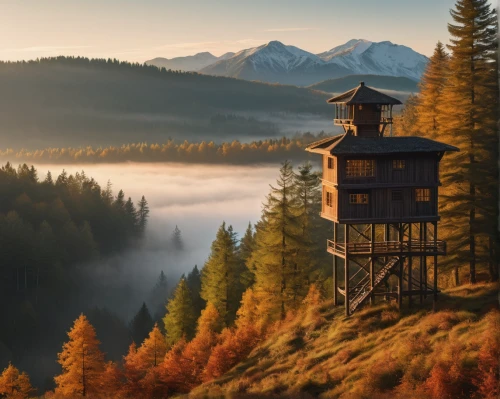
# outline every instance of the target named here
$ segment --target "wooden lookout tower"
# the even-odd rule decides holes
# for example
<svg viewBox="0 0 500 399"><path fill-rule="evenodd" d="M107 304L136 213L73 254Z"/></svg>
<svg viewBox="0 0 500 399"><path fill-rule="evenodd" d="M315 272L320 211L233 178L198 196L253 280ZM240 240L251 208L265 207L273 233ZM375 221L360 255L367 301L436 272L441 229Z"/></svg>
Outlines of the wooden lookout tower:
<svg viewBox="0 0 500 399"><path fill-rule="evenodd" d="M456 147L420 137L385 137L386 127L392 124L392 107L402 102L366 86L361 81L359 86L327 101L335 105L335 124L343 127L345 133L318 141L308 146L306 150L323 155L322 202L322 217L333 222L333 238L327 241L327 251L333 255L334 304L339 305L339 294L343 296L346 315L350 315L366 301L373 302L377 296L396 299L400 307L405 296L410 306L417 297L421 303L430 294L436 300L438 291L437 284L437 256L446 254L446 243L438 239L438 209L439 163L446 151L459 151ZM343 278L339 280L339 269L343 265Z"/></svg>

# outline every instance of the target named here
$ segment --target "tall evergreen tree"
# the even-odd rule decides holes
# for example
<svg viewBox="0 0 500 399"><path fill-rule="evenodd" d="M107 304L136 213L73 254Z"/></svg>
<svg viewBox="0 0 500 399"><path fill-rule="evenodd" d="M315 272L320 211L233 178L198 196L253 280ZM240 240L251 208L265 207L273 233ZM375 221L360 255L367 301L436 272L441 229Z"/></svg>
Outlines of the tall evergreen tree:
<svg viewBox="0 0 500 399"><path fill-rule="evenodd" d="M168 345L171 346L180 340L183 336L188 340L193 338L196 326L196 319L192 299L192 295L188 287L186 279L182 277L177 286L173 298L167 303L167 313L163 319L166 332L166 340Z"/></svg>
<svg viewBox="0 0 500 399"><path fill-rule="evenodd" d="M69 340L63 346L63 351L58 354L58 360L62 367L63 371L61 375L55 377L55 381L57 385L56 394L60 394L64 396L83 396L100 393L100 384L99 379L101 374L104 370L104 355L99 349L99 341L97 340L95 330L83 314L74 322L74 326L68 334Z"/></svg>
<svg viewBox="0 0 500 399"><path fill-rule="evenodd" d="M237 242L231 226L226 229L226 225L224 221L217 232L216 237L212 244L209 257L202 270L202 288L201 295L204 300L213 304L217 309L222 319L229 325L234 321L238 305L241 298L242 291L238 272L240 267L237 251Z"/></svg>
<svg viewBox="0 0 500 399"><path fill-rule="evenodd" d="M451 261L469 264L470 283L476 283L476 266L481 257L488 257L492 278L497 280L498 248L498 138L496 133L499 101L498 82L497 43L498 22L496 14L487 0L457 0L456 9L450 11L455 24L449 24L448 29L452 37L451 42L450 73L443 91L440 106L443 139L459 147L461 151L444 158L442 164L444 186L442 206L443 225L449 233L447 238L450 244ZM480 248L482 242L486 242L487 252L482 254Z"/></svg>
<svg viewBox="0 0 500 399"><path fill-rule="evenodd" d="M265 308L262 312L272 318L285 317L287 310L297 305L296 290L294 284L297 280L295 264L295 257L300 246L301 226L297 216L297 206L295 199L294 173L290 162L285 161L280 169L280 175L277 181L277 187L271 186L271 191L264 206L261 223L257 224L256 241L256 247L252 254L252 261L255 266L255 290L260 302Z"/></svg>
<svg viewBox="0 0 500 399"><path fill-rule="evenodd" d="M146 303L143 303L141 307L130 323L130 330L133 341L139 345L146 339L153 327L154 323Z"/></svg>
<svg viewBox="0 0 500 399"><path fill-rule="evenodd" d="M181 232L177 225L176 225L174 230L172 234L171 240L174 250L178 251L182 251L184 248L184 241L183 243Z"/></svg>
<svg viewBox="0 0 500 399"><path fill-rule="evenodd" d="M149 209L148 203L144 196L143 195L141 199L138 203L137 209L138 217L138 225L139 231L143 234L145 231L150 210Z"/></svg>
<svg viewBox="0 0 500 399"><path fill-rule="evenodd" d="M255 233L252 226L250 221L244 235L240 241L239 250L240 260L242 264L242 272L240 276L240 281L242 285L242 289L246 290L248 288L254 284L255 279L253 271L253 266L251 262L251 254L255 247Z"/></svg>
<svg viewBox="0 0 500 399"><path fill-rule="evenodd" d="M167 278L165 274L162 269L159 275L157 281L150 294L149 302L153 312L153 318L156 322L163 316L166 303L167 303L168 293L168 283Z"/></svg>
<svg viewBox="0 0 500 399"><path fill-rule="evenodd" d="M205 307L206 303L201 296L201 274L196 264L191 272L187 275L186 282L188 287L190 291L193 305L193 309L195 317L195 319L198 319L202 311Z"/></svg>
<svg viewBox="0 0 500 399"><path fill-rule="evenodd" d="M438 108L442 100L442 92L448 78L449 70L449 56L446 52L442 43L438 41L435 50L428 63L420 83L419 101L416 107L417 115L417 119L416 126L420 135L429 138L438 140L440 136L440 117Z"/></svg>

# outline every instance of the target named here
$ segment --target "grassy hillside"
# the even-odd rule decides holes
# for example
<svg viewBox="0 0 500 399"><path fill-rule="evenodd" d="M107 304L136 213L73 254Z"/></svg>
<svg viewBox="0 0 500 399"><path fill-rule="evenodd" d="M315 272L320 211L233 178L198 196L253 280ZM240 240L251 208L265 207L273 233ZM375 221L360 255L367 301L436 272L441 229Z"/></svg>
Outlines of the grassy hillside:
<svg viewBox="0 0 500 399"><path fill-rule="evenodd" d="M333 79L329 79L309 86L309 88L323 91L331 93L344 92L358 85L360 81L364 81L366 85L374 88L397 91L415 93L419 91L417 82L411 79L404 77L385 76L377 75L350 75L344 77Z"/></svg>
<svg viewBox="0 0 500 399"><path fill-rule="evenodd" d="M189 398L216 397L247 398L271 398L276 397L309 398L313 397L332 398L448 398L489 397L476 392L481 383L488 392L488 384L483 381L484 359L499 349L500 344L497 332L500 327L497 296L498 284L479 284L474 286L463 286L446 291L440 295L436 313L431 311L430 304L410 312L406 309L400 314L392 305L384 304L368 307L346 319L341 308L336 309L328 302L301 312L284 323L252 352L248 359L214 382L199 387L190 394Z"/></svg>
<svg viewBox="0 0 500 399"><path fill-rule="evenodd" d="M129 142L152 140L162 142L170 138L185 139L216 139L227 135L232 138L261 137L270 137L279 133L283 124L293 119L293 115L306 114L313 121L330 119L332 110L325 102L326 94L309 89L244 81L236 79L162 70L155 67L114 61L59 57L30 62L0 63L0 137L3 147L14 147L43 148L47 146L90 145L114 145Z"/></svg>

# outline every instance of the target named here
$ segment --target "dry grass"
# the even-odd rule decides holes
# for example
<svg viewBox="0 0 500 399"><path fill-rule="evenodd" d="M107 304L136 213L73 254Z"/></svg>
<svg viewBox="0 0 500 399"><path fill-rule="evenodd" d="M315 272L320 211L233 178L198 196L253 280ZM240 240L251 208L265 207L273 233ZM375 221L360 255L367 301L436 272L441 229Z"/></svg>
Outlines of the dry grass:
<svg viewBox="0 0 500 399"><path fill-rule="evenodd" d="M189 396L193 398L272 398L277 397L300 398L318 397L327 398L432 398L430 390L424 387L435 365L454 361L465 375L472 375L477 367L478 353L482 344L482 337L491 326L485 314L498 307L497 295L498 285L482 283L475 286L457 287L441 293L436 312L432 312L429 303L415 312L400 312L387 303L365 308L349 318L344 318L343 309L334 309L331 302L323 302L313 314L290 317L270 335L268 339L252 352L248 359L217 381L196 388Z"/></svg>

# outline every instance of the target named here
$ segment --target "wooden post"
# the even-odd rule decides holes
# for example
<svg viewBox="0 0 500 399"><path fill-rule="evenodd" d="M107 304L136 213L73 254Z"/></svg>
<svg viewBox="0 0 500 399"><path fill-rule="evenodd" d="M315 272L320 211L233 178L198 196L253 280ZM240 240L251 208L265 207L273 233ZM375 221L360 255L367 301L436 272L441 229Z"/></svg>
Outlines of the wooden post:
<svg viewBox="0 0 500 399"><path fill-rule="evenodd" d="M345 310L346 316L350 316L349 303L349 253L348 249L349 239L349 229L350 225L349 224L345 224L344 236L345 246L345 301Z"/></svg>
<svg viewBox="0 0 500 399"><path fill-rule="evenodd" d="M412 254L411 256L412 250L412 224L414 224L410 222L409 224L408 237L408 248L409 252L408 263L408 287L409 303L409 307L411 308L413 303L412 302L412 289L413 285L412 278Z"/></svg>
<svg viewBox="0 0 500 399"><path fill-rule="evenodd" d="M423 269L421 272L421 284L424 288L424 298L427 298L427 256L424 256L423 261ZM426 243L428 239L428 231L427 222L424 222L423 239L424 243ZM434 248L436 244L436 241L434 241Z"/></svg>
<svg viewBox="0 0 500 399"><path fill-rule="evenodd" d="M338 305L338 282L337 261L337 256L333 254L333 296L334 306ZM334 228L333 226L334 234L334 243L337 244L338 236L337 234L338 224L334 222Z"/></svg>
<svg viewBox="0 0 500 399"><path fill-rule="evenodd" d="M401 246L403 235L403 223L399 223L399 228L398 239L400 246L399 267L399 274L398 295L398 306L400 310L402 306L403 282L403 279L404 265L402 253L402 244Z"/></svg>
<svg viewBox="0 0 500 399"><path fill-rule="evenodd" d="M433 309L436 310L437 301L438 281L437 276L438 278L437 272L438 274L437 265L437 255L434 255L434 278L433 285L434 283L433 290ZM437 228L437 222L433 222L434 226L434 245L437 246L437 237L438 233Z"/></svg>
<svg viewBox="0 0 500 399"><path fill-rule="evenodd" d="M375 257L374 257L376 233L376 226L375 224L371 224L371 252L370 273L370 287L372 291L370 297L370 304L374 304L374 292L373 292L375 276Z"/></svg>
<svg viewBox="0 0 500 399"><path fill-rule="evenodd" d="M423 274L423 268L425 256L420 255L420 278L419 287L420 291L422 291L422 284L423 278L422 280ZM420 242L423 242L424 241L423 228L424 225L421 221L420 224L420 229L419 238ZM423 300L422 293L420 293L420 295L419 299L421 304L423 303Z"/></svg>

